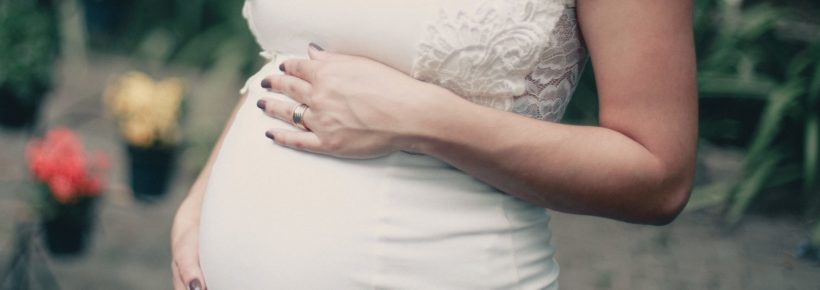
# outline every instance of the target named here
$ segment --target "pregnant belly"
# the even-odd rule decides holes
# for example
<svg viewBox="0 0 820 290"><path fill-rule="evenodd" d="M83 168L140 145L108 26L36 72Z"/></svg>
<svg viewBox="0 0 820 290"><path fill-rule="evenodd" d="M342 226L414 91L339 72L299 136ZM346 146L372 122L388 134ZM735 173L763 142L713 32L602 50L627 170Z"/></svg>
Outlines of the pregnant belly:
<svg viewBox="0 0 820 290"><path fill-rule="evenodd" d="M548 217L544 211L508 196L431 157L399 153L372 160L346 160L279 147L263 136L266 129L288 125L268 117L254 106L261 96L280 98L284 97L252 88L227 134L214 166L204 199L201 219L200 248L201 263L209 289L360 289L365 288L444 289L539 288L556 285L557 269L549 242Z"/></svg>

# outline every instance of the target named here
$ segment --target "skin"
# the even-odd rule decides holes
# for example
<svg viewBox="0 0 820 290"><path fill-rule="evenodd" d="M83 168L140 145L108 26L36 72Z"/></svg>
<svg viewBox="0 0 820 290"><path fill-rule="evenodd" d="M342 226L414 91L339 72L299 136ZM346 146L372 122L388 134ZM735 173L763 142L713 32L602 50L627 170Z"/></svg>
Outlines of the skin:
<svg viewBox="0 0 820 290"><path fill-rule="evenodd" d="M284 63L285 75L268 77L266 86L309 106L303 121L311 131L272 130L266 133L276 144L297 150L303 150L345 158L373 158L401 150L434 156L502 191L543 207L566 212L599 216L628 222L659 225L670 223L685 206L692 185L697 136L697 101L691 1L669 0L623 0L619 1L577 0L578 20L595 70L600 106L599 126L579 126L546 122L473 104L445 89L418 81L396 70L366 58L336 54L310 48L308 60L289 60ZM174 258L180 272L199 273L177 277L184 284L192 277L202 279L193 245L197 240L199 206L203 189L200 180L210 172L207 167L178 212L174 228ZM267 99L258 104L272 117L289 121L295 103Z"/></svg>

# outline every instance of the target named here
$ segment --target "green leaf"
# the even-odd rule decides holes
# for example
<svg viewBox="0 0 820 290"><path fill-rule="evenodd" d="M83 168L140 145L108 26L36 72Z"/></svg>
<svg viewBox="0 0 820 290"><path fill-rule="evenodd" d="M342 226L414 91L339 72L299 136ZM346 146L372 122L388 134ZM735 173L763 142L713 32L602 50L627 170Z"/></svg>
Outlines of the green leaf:
<svg viewBox="0 0 820 290"><path fill-rule="evenodd" d="M790 105L794 104L796 100L805 90L802 80L794 80L773 91L770 96L769 101L761 117L760 123L758 127L757 133L752 140L751 144L747 153L744 168L750 168L761 159L766 159L766 152L779 132L781 123L785 116Z"/></svg>
<svg viewBox="0 0 820 290"><path fill-rule="evenodd" d="M820 126L818 126L818 113L810 115L805 128L805 144L804 151L805 149L804 164L804 193L808 196L814 189L817 175L818 161L818 150L820 150L820 142L817 141L820 137Z"/></svg>
<svg viewBox="0 0 820 290"><path fill-rule="evenodd" d="M758 99L763 100L767 99L776 86L776 83L770 79L765 78L745 79L735 75L716 73L704 72L699 74L698 81L698 85L700 93L705 96L714 95L728 96L740 98Z"/></svg>
<svg viewBox="0 0 820 290"><path fill-rule="evenodd" d="M776 24L777 19L782 15L779 10L767 3L762 3L749 8L743 13L742 20L742 24L739 33L743 38L753 40L758 38L766 32L774 29Z"/></svg>
<svg viewBox="0 0 820 290"><path fill-rule="evenodd" d="M815 247L820 247L820 222L817 222L811 234L810 240L811 244Z"/></svg>
<svg viewBox="0 0 820 290"><path fill-rule="evenodd" d="M786 76L790 79L795 78L799 78L802 73L807 69L810 69L813 61L816 57L811 49L806 49L795 55L791 59L786 69Z"/></svg>
<svg viewBox="0 0 820 290"><path fill-rule="evenodd" d="M814 74L811 83L810 83L808 92L809 96L808 105L816 109L818 98L820 98L820 61L816 62ZM820 56L815 55L815 59L820 58Z"/></svg>
<svg viewBox="0 0 820 290"><path fill-rule="evenodd" d="M762 189L766 181L773 172L776 166L783 157L778 151L774 153L753 168L752 174L748 175L739 182L733 195L733 199L726 217L727 224L734 225L738 223L742 217L751 201Z"/></svg>
<svg viewBox="0 0 820 290"><path fill-rule="evenodd" d="M732 182L717 182L708 185L695 188L692 193L684 211L687 212L695 211L710 207L716 206L721 204L725 204L729 197L732 190Z"/></svg>
<svg viewBox="0 0 820 290"><path fill-rule="evenodd" d="M793 160L799 160L799 154L791 151L787 151L783 153L782 159L790 161L782 164L778 165L776 174L772 175L766 182L766 188L784 186L801 180L803 176L803 164Z"/></svg>

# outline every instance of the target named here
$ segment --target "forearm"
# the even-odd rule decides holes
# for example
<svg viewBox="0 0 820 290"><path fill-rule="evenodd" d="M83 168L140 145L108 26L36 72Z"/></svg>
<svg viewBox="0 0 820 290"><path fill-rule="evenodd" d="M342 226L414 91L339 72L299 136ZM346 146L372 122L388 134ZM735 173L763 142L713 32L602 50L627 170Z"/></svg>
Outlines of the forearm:
<svg viewBox="0 0 820 290"><path fill-rule="evenodd" d="M435 156L505 192L542 206L569 212L602 216L633 222L659 224L668 222L678 214L687 200L693 177L697 135L697 107L696 70L691 17L692 1L664 0L660 1L632 0L615 1L579 0L577 4L578 21L594 68L599 104L600 127L575 126L545 122L473 104L443 89L433 93L436 103L429 101L422 112L422 119L414 119L408 144L417 144L408 149Z"/></svg>
<svg viewBox="0 0 820 290"><path fill-rule="evenodd" d="M451 108L446 111L431 112L420 127L424 129L414 137L415 150L439 158L502 191L541 206L567 212L594 215L641 223L662 223L674 216L687 195L692 176L680 168L673 168L640 143L617 131L603 127L577 126L546 122L472 104L459 98L449 97L449 105L438 108Z"/></svg>

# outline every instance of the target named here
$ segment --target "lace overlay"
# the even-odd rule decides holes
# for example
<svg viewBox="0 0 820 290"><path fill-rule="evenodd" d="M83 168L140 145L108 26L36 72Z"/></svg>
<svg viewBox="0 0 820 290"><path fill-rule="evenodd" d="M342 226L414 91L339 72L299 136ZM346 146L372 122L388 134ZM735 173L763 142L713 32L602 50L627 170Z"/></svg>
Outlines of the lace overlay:
<svg viewBox="0 0 820 290"><path fill-rule="evenodd" d="M442 86L476 103L545 120L557 120L561 115L576 84L582 61L585 55L575 21L572 0L561 1L549 0L486 0L471 10L441 11L438 20L428 27L427 38L419 42L419 53L413 64L412 77Z"/></svg>
<svg viewBox="0 0 820 290"><path fill-rule="evenodd" d="M538 119L550 121L557 121L561 119L576 87L581 73L586 62L587 53L580 32L575 15L574 9L567 9L556 26L552 36L557 41L542 53L540 60L536 67L526 78L528 84L525 94L515 97L512 112Z"/></svg>

